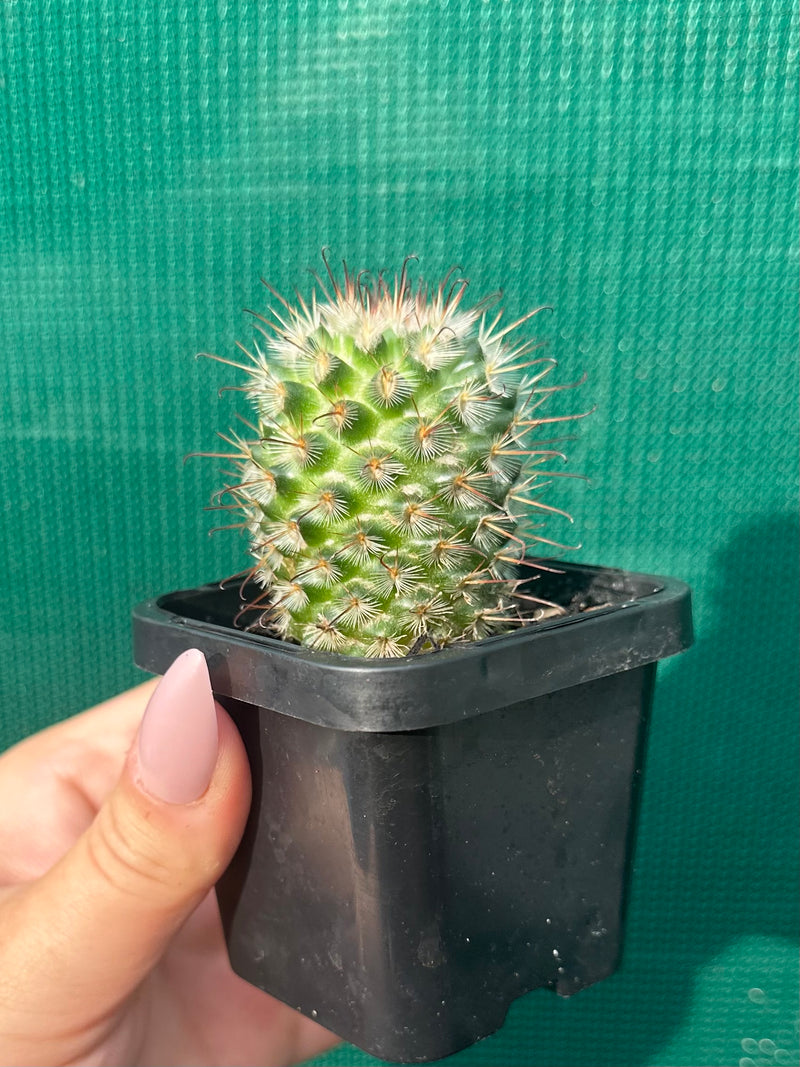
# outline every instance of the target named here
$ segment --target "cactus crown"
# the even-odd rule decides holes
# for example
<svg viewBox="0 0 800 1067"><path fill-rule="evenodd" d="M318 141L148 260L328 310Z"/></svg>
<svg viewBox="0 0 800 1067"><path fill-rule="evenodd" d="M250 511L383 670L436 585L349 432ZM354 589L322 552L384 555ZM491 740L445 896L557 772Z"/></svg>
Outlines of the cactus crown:
<svg viewBox="0 0 800 1067"><path fill-rule="evenodd" d="M370 657L394 657L455 642L475 640L531 620L521 601L536 599L519 591L529 549L557 543L543 537L536 517L559 511L536 497L556 472L543 469L562 454L532 439L541 425L579 416L546 416L540 408L557 387L544 384L556 361L534 354L538 341L513 342L512 333L540 309L502 328L501 314L488 315L496 297L465 308L466 281L448 275L436 288L408 282L407 261L391 286L380 276L345 272L341 283L326 262L331 291L317 278L321 293L291 304L270 288L278 303L267 318L256 314L256 341L247 355L245 391L256 411L251 437L220 435L234 450L236 480L216 495L241 512L255 563L245 575L261 589L245 610L256 611L250 626L320 650Z"/></svg>

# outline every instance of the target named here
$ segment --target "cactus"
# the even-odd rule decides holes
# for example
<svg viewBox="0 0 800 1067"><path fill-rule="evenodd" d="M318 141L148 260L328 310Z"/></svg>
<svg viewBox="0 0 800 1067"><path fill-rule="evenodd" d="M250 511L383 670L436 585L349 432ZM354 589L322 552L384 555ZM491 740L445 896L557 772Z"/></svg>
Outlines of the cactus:
<svg viewBox="0 0 800 1067"><path fill-rule="evenodd" d="M580 417L543 415L541 406L558 387L545 384L556 361L534 353L540 343L511 341L515 330L543 309L537 308L507 327L491 309L496 297L465 307L466 281L449 275L435 288L408 282L408 259L392 285L365 273L338 279L326 260L331 289L317 277L320 293L290 304L269 286L278 303L268 317L256 315L256 342L245 352L246 394L256 412L251 435L219 434L235 451L221 454L234 460L236 479L218 494L219 506L241 511L255 562L244 578L261 588L244 610L256 612L250 627L322 651L369 657L395 657L456 642L475 640L531 621L530 603L547 604L519 588L538 564L525 556L557 543L541 535L541 518L565 512L538 499L537 493L557 472L544 470L563 455L546 442L531 442L542 425Z"/></svg>

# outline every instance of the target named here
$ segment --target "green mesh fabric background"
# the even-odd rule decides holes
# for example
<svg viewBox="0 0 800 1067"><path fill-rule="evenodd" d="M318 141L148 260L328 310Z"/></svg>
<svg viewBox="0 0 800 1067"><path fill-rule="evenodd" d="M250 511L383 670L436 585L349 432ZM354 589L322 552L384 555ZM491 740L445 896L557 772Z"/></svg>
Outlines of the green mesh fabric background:
<svg viewBox="0 0 800 1067"><path fill-rule="evenodd" d="M598 407L572 447L572 468L591 475L591 489L567 482L561 500L575 513L585 561L680 576L695 588L696 648L660 669L624 965L616 976L566 1002L543 990L516 1003L504 1030L449 1063L544 1065L797 1064L796 602L797 598L797 0L303 0L260 3L69 0L0 5L0 514L3 608L0 617L0 747L142 679L130 659L130 608L141 598L229 574L244 564L243 546L234 534L206 535L214 517L201 511L219 480L214 461L181 462L185 452L214 446L213 431L230 426L237 394L216 395L226 368L192 359L199 349L229 354L248 328L241 307L265 305L259 274L288 289L328 244L354 266L393 266L415 251L427 277L460 263L478 294L502 284L510 314L544 301L556 308L546 327L564 380L589 373L580 400ZM376 1062L347 1047L315 1062L333 1065Z"/></svg>

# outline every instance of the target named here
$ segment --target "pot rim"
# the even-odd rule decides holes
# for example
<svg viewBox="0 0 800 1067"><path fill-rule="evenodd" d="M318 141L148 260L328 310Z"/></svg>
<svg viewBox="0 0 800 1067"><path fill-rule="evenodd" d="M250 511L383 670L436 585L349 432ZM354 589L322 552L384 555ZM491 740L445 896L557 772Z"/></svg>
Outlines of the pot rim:
<svg viewBox="0 0 800 1067"><path fill-rule="evenodd" d="M243 701L324 726L369 732L420 729L449 723L665 658L688 648L692 642L690 590L686 584L675 579L583 564L558 562L561 572L590 579L596 589L605 590L617 598L614 604L536 623L477 641L403 659L370 659L323 652L191 616L192 605L223 594L217 583L178 591L138 604L133 613L135 663L146 670L162 674L177 655L191 647L205 653L215 695Z"/></svg>

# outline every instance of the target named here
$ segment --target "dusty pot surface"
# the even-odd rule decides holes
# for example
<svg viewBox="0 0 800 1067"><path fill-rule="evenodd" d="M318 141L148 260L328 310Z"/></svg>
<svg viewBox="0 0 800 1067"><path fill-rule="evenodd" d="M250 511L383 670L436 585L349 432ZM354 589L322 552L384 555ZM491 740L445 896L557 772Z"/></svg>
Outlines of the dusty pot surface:
<svg viewBox="0 0 800 1067"><path fill-rule="evenodd" d="M611 973L617 965L647 721L657 661L688 647L692 639L689 589L674 580L593 567L559 564L562 574L537 578L535 594L568 606L569 614L476 643L400 660L363 660L313 650L233 629L239 594L213 585L171 594L139 606L134 613L135 660L141 668L160 673L185 648L198 647L207 657L215 695L233 716L247 747L255 792L242 844L217 888L232 964L237 973L376 1056L410 1063L443 1057L498 1029L513 999L543 985L567 996Z"/></svg>

